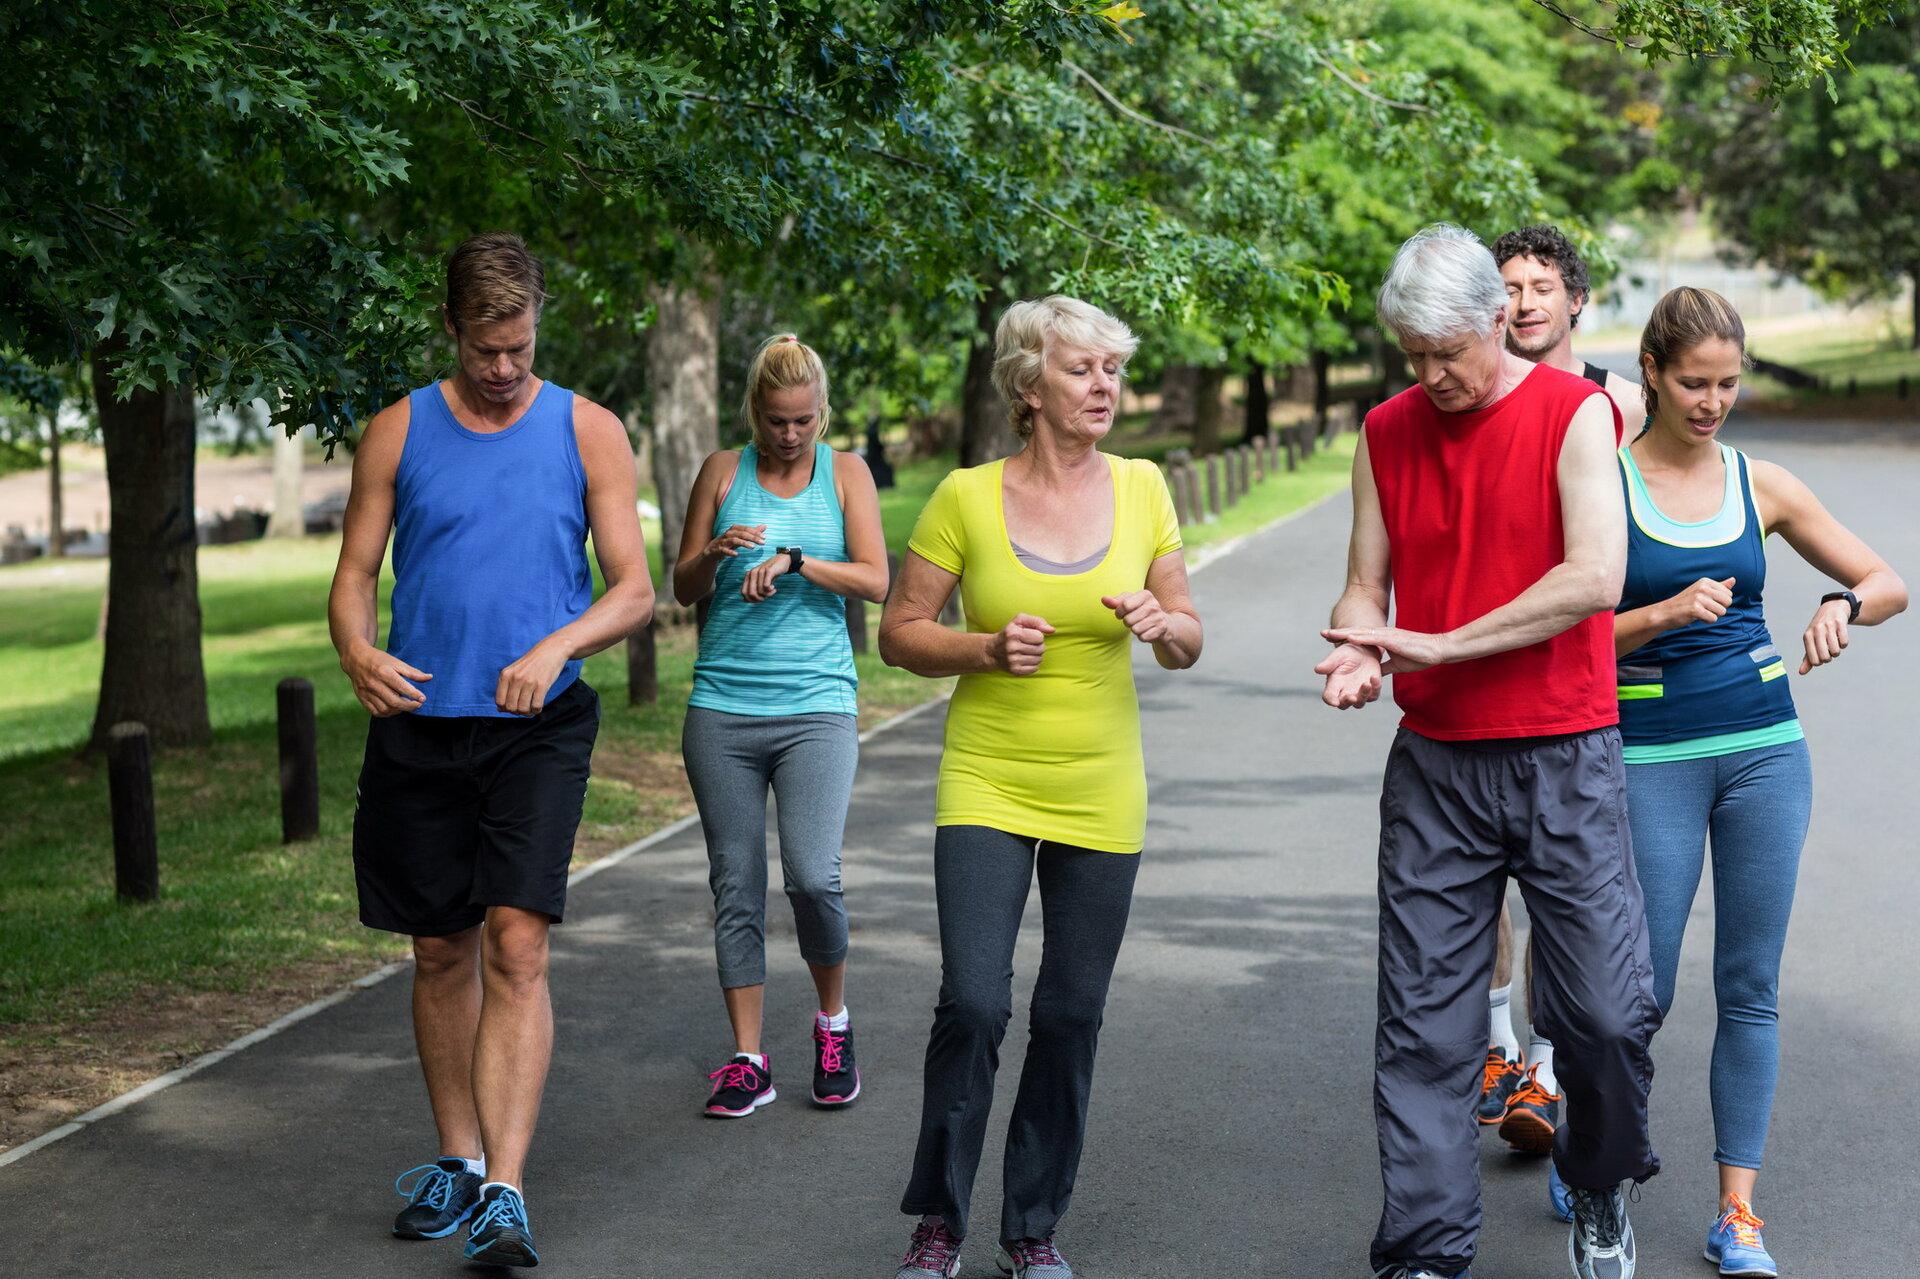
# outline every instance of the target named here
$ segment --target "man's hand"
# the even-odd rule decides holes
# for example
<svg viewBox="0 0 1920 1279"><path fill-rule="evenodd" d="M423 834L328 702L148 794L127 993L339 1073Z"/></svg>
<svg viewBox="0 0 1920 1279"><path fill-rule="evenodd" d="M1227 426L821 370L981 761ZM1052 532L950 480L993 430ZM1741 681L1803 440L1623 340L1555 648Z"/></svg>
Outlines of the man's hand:
<svg viewBox="0 0 1920 1279"><path fill-rule="evenodd" d="M1142 642L1151 644L1166 639L1170 631L1169 617L1152 591L1143 589L1116 596L1101 596L1101 604L1114 612L1117 618Z"/></svg>
<svg viewBox="0 0 1920 1279"><path fill-rule="evenodd" d="M1845 600L1824 601L1817 610L1803 635L1804 658L1797 672L1803 676L1816 667L1835 660L1848 645L1850 607Z"/></svg>
<svg viewBox="0 0 1920 1279"><path fill-rule="evenodd" d="M499 710L510 714L528 717L536 715L543 709L546 696L570 659L564 647L543 640L519 659L502 671L496 690L496 705Z"/></svg>
<svg viewBox="0 0 1920 1279"><path fill-rule="evenodd" d="M417 710L424 704L424 694L409 681L429 682L433 675L418 670L371 645L358 645L341 658L341 667L350 679L356 696L363 706L375 717L389 717Z"/></svg>
<svg viewBox="0 0 1920 1279"><path fill-rule="evenodd" d="M1322 697L1326 704L1337 709L1361 708L1379 698L1382 685L1382 666L1376 651L1355 644L1342 643L1313 669L1327 678Z"/></svg>
<svg viewBox="0 0 1920 1279"><path fill-rule="evenodd" d="M994 666L1016 676L1030 675L1039 669L1045 650L1045 637L1056 629L1042 618L1022 613L1013 618L988 641L988 656Z"/></svg>
<svg viewBox="0 0 1920 1279"><path fill-rule="evenodd" d="M1327 629L1321 632L1323 638L1333 643L1369 646L1383 651L1388 659L1381 665L1381 672L1386 675L1416 672L1451 660L1446 636L1412 631L1392 627Z"/></svg>
<svg viewBox="0 0 1920 1279"><path fill-rule="evenodd" d="M1663 602L1662 626L1664 630L1677 629L1697 621L1713 622L1724 616L1732 602L1732 589L1737 579L1731 578L1718 580L1701 578L1682 591Z"/></svg>
<svg viewBox="0 0 1920 1279"><path fill-rule="evenodd" d="M777 593L775 580L788 572L791 567L791 556L784 554L776 554L754 566L743 576L741 591L743 598L750 602L761 602Z"/></svg>

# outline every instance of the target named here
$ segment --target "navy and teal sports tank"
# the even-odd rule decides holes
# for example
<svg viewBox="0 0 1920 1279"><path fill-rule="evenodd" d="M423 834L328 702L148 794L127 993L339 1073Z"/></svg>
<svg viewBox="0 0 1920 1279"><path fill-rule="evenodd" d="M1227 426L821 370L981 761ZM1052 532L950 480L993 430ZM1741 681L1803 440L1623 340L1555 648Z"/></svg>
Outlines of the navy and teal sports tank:
<svg viewBox="0 0 1920 1279"><path fill-rule="evenodd" d="M731 485L716 514L712 534L717 535L733 525L766 526L764 545L741 548L736 556L723 558L716 572L711 606L702 632L689 705L738 715L779 716L812 713L857 713L857 680L847 628L844 598L794 573L779 577L773 597L750 603L739 593L744 574L785 545L798 545L808 559L844 562L848 559L843 515L834 484L834 454L828 444L816 443L811 482L791 499L769 493L757 479L758 450L750 443L743 450Z"/></svg>
<svg viewBox="0 0 1920 1279"><path fill-rule="evenodd" d="M1747 458L1727 445L1720 445L1726 474L1723 502L1713 518L1694 524L1671 521L1657 509L1627 447L1618 451L1628 511L1628 557L1621 613L1669 599L1702 578L1735 580L1732 606L1715 622L1696 621L1659 636L1618 661L1620 724L1626 762L1641 763L1698 758L1802 739L1782 659L1767 630L1762 608L1766 569L1764 534L1753 500Z"/></svg>
<svg viewBox="0 0 1920 1279"><path fill-rule="evenodd" d="M434 677L417 685L426 697L418 715L511 717L494 704L500 673L547 635L577 619L593 601L593 582L586 555L585 477L573 425L573 393L547 381L518 421L498 432L477 432L458 424L438 383L411 392L408 434L396 474L393 555L395 577L387 651ZM547 695L549 702L578 678L581 662L569 661Z"/></svg>

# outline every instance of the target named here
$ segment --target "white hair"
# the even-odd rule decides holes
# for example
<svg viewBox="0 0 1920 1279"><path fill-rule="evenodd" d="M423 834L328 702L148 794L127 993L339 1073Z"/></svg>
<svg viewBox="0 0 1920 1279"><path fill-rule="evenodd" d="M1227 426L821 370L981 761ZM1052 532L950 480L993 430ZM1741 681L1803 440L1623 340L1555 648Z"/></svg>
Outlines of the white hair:
<svg viewBox="0 0 1920 1279"><path fill-rule="evenodd" d="M1124 322L1088 303L1065 295L1055 294L1011 304L1000 318L996 328L995 357L990 378L1008 406L1012 431L1019 439L1027 439L1033 431L1033 410L1023 396L1038 387L1044 375L1046 352L1053 341L1111 356L1122 366L1134 355L1139 340Z"/></svg>
<svg viewBox="0 0 1920 1279"><path fill-rule="evenodd" d="M1436 341L1468 335L1489 336L1507 307L1507 288L1491 253L1473 232L1449 223L1436 223L1416 233L1401 245L1377 295L1376 311L1381 324L1400 337Z"/></svg>

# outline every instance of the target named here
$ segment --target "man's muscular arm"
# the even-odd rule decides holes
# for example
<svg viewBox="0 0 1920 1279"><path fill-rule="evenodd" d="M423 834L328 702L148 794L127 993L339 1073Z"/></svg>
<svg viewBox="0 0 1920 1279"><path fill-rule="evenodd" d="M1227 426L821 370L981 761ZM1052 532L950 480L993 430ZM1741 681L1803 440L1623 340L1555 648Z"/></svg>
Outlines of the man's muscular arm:
<svg viewBox="0 0 1920 1279"><path fill-rule="evenodd" d="M378 581L394 517L396 473L409 428L409 404L405 399L379 412L369 424L355 452L340 555L329 596L328 615L331 638L359 701L377 718L418 710L425 700L415 683L431 681L432 675L402 663L378 647Z"/></svg>

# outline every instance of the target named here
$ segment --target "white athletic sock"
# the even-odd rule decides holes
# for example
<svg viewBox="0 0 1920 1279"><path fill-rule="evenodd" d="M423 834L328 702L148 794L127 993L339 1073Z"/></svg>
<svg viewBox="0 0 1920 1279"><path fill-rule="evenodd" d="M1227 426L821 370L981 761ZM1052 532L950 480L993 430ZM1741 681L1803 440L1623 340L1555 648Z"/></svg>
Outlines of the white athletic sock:
<svg viewBox="0 0 1920 1279"><path fill-rule="evenodd" d="M463 1159L467 1172L481 1176L484 1180L486 1173L486 1160L484 1154L479 1159Z"/></svg>
<svg viewBox="0 0 1920 1279"><path fill-rule="evenodd" d="M736 1052L735 1058L744 1057L757 1067L764 1070L767 1066L767 1058L764 1054L744 1053Z"/></svg>
<svg viewBox="0 0 1920 1279"><path fill-rule="evenodd" d="M817 1024L830 1031L843 1031L847 1029L850 1023L848 1008L843 1004L841 1011L837 1014L830 1015L822 1011L817 1012L816 1017Z"/></svg>
<svg viewBox="0 0 1920 1279"><path fill-rule="evenodd" d="M517 1186L501 1181L488 1181L480 1189L483 1196L487 1190L496 1187L511 1190L524 1199L524 1195Z"/></svg>
<svg viewBox="0 0 1920 1279"><path fill-rule="evenodd" d="M1553 1068L1553 1045L1530 1026L1526 1057L1529 1066L1535 1069L1535 1081L1550 1094L1558 1094L1560 1090Z"/></svg>
<svg viewBox="0 0 1920 1279"><path fill-rule="evenodd" d="M1513 985L1509 984L1490 991L1490 1030L1489 1045L1500 1049L1510 1062L1520 1058L1520 1044L1513 1028L1510 998Z"/></svg>

